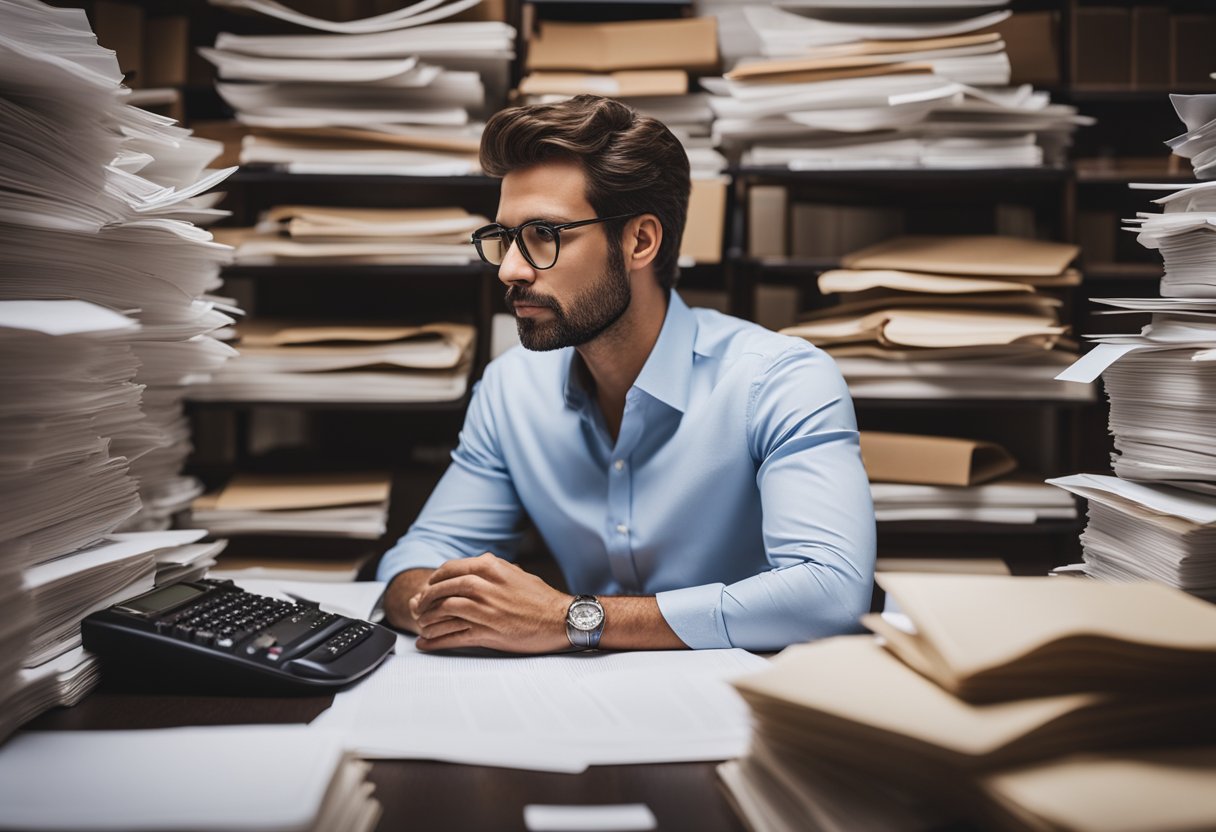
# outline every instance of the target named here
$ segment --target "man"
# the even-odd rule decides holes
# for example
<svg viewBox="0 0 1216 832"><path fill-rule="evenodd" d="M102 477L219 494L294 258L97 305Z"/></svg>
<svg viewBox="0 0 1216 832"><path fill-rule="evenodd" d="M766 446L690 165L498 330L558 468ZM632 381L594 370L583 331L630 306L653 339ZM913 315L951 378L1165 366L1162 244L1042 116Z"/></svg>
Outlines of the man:
<svg viewBox="0 0 1216 832"><path fill-rule="evenodd" d="M487 122L481 145L482 167L503 180L496 223L474 233L478 252L498 269L523 344L490 364L474 392L453 461L412 528L383 558L378 577L391 581L385 598L388 622L419 634L420 650L481 647L529 654L580 648L651 649L744 647L763 651L852 629L870 600L875 549L873 512L849 394L831 359L807 343L709 310L690 310L673 290L690 186L687 153L666 127L613 100L582 95L566 103L504 110ZM524 510L553 553L575 598L510 563Z"/></svg>

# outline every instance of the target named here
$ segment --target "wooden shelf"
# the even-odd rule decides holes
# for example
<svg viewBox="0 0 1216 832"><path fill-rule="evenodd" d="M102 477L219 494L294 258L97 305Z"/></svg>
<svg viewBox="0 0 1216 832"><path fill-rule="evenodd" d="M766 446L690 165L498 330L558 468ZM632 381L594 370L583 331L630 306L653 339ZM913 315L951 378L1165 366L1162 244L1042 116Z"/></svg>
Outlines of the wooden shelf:
<svg viewBox="0 0 1216 832"><path fill-rule="evenodd" d="M317 174L291 173L277 167L259 166L243 166L225 182L245 184L305 184L362 186L387 185L433 186L475 188L498 188L500 179L483 175L453 176L422 176L371 174Z"/></svg>
<svg viewBox="0 0 1216 832"><path fill-rule="evenodd" d="M413 278L442 276L446 278L457 277L480 278L493 273L478 261L463 265L351 264L317 265L311 264L235 265L224 268L221 275L224 279L235 278L258 279L291 279L305 277L360 277L389 279L394 278Z"/></svg>
<svg viewBox="0 0 1216 832"><path fill-rule="evenodd" d="M354 412L448 413L463 413L471 398L467 394L459 399L447 401L398 402L324 401L267 401L245 400L197 400L187 399L185 404L188 411L226 411L255 409Z"/></svg>
<svg viewBox="0 0 1216 832"><path fill-rule="evenodd" d="M909 183L937 182L987 187L999 182L1014 184L1056 184L1066 181L1070 170L1066 167L985 168L831 169L816 170L793 169L783 166L745 166L729 167L727 173L745 181L758 180L778 180L788 182Z"/></svg>
<svg viewBox="0 0 1216 832"><path fill-rule="evenodd" d="M1103 280L1116 280L1153 281L1160 280L1163 275L1164 269L1159 263L1132 263L1108 262L1088 265L1081 269L1084 279Z"/></svg>
<svg viewBox="0 0 1216 832"><path fill-rule="evenodd" d="M1025 536L1044 535L1079 534L1084 528L1085 522L1082 518L1068 520L1044 520L1031 524L979 522L973 521L944 521L938 520L878 522L877 527L879 535L913 535L917 534L952 535L1021 535Z"/></svg>

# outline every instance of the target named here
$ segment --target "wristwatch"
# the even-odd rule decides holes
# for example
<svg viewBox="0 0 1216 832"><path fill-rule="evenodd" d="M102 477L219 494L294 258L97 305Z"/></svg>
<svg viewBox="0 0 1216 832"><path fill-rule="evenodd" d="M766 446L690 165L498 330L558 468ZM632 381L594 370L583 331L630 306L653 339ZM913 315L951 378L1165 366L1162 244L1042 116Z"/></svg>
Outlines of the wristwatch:
<svg viewBox="0 0 1216 832"><path fill-rule="evenodd" d="M567 610L566 629L568 638L572 646L582 649L597 649L604 628L605 618L604 608L594 595L577 595Z"/></svg>

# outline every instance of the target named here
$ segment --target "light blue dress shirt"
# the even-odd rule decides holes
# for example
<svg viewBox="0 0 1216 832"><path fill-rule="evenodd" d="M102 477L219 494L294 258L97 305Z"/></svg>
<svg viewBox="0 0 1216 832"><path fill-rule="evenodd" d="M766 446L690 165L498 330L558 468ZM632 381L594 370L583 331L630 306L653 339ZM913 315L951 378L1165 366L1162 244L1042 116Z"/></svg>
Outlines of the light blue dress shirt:
<svg viewBox="0 0 1216 832"><path fill-rule="evenodd" d="M386 581L405 569L440 566L445 560L490 552L508 559L515 555L521 511L526 511L559 564L571 592L604 595L655 595L665 620L688 647L767 650L855 629L871 598L875 553L875 525L868 480L861 461L855 416L846 385L830 357L807 343L710 310L689 308L673 290L661 334L627 397L618 438L613 442L597 404L584 388L574 348L539 353L515 348L491 363L474 391L454 459L412 527L383 558L377 577Z"/></svg>

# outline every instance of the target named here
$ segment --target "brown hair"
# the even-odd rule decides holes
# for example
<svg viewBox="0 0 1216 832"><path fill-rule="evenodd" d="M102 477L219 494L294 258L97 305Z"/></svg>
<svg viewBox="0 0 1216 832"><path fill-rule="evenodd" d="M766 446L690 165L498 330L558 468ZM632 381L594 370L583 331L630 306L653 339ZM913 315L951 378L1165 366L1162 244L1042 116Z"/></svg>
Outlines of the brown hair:
<svg viewBox="0 0 1216 832"><path fill-rule="evenodd" d="M561 103L518 107L497 112L487 123L481 139L480 162L484 172L496 177L553 159L570 159L581 164L587 180L585 198L600 217L651 212L658 218L664 233L653 267L661 287L668 290L678 281L678 255L686 218L691 185L687 153L669 129L656 119L642 116L622 102L593 95L580 95ZM620 234L607 233L614 252L620 249ZM617 229L624 227L616 222L608 224Z"/></svg>

